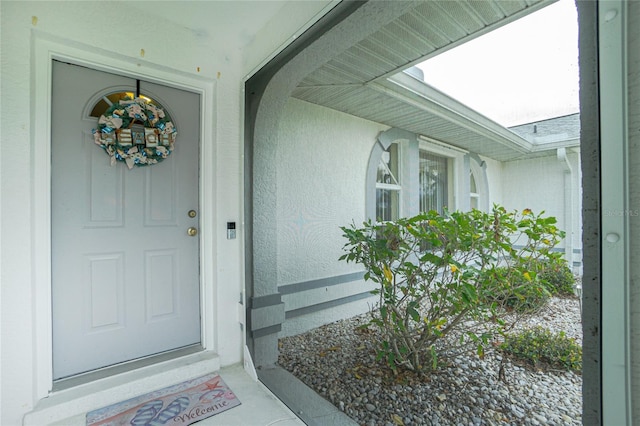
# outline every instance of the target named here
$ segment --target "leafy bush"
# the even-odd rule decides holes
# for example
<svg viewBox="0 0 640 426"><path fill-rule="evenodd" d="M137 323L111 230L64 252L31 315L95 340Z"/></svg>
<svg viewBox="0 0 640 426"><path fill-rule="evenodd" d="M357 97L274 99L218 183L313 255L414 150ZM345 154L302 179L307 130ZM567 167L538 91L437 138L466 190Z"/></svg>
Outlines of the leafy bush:
<svg viewBox="0 0 640 426"><path fill-rule="evenodd" d="M484 295L486 303L494 303L503 310L512 311L521 314L532 314L538 312L541 308L545 306L549 298L552 294L549 289L546 282L542 279L540 274L532 271L538 266L533 261L532 270L526 274L520 274L509 267L498 267L490 269L484 289Z"/></svg>
<svg viewBox="0 0 640 426"><path fill-rule="evenodd" d="M487 301L492 302L508 310L512 310L518 313L534 313L546 305L549 297L557 295L569 296L574 294L574 287L575 279L565 260L555 253L553 256L531 261L527 275L521 275L514 271L509 266L493 268L488 274L485 294ZM510 276L509 280L504 278Z"/></svg>
<svg viewBox="0 0 640 426"><path fill-rule="evenodd" d="M580 372L582 368L582 347L572 339L567 337L564 332L554 333L542 327L535 327L535 328L523 331L517 334L505 336L505 340L500 347L502 351L506 353L528 362L535 366L542 362L552 366Z"/></svg>
<svg viewBox="0 0 640 426"><path fill-rule="evenodd" d="M574 290L575 278L566 261L561 258L555 258L541 263L539 273L541 280L547 283L547 287L553 295L574 296Z"/></svg>
<svg viewBox="0 0 640 426"><path fill-rule="evenodd" d="M526 283L535 282L537 275L533 264L539 260L553 258L552 248L564 237L564 233L555 227L555 218L536 215L527 208L522 212L507 212L503 207L495 206L490 214L474 210L470 212L447 212L441 215L433 211L391 222L375 223L365 222L362 227L341 227L348 242L344 246L346 253L339 259L362 264L366 268L365 279L379 284L373 293L379 295L379 309L373 312L370 323L380 329L382 336L377 356L395 370L399 366L416 371L437 367L439 358L453 348L442 343L447 336L454 336L460 350L468 350L471 345L482 356L490 336L501 332L505 323L500 317L496 292L507 288L519 300L532 290ZM523 285L513 285L516 279L524 279ZM510 268L498 269L507 264Z"/></svg>

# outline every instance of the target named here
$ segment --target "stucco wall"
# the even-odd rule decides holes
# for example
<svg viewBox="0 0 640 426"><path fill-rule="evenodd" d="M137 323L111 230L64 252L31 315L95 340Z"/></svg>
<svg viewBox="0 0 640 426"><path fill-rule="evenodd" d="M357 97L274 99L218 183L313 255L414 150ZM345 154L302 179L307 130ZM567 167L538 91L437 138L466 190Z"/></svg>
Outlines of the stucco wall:
<svg viewBox="0 0 640 426"><path fill-rule="evenodd" d="M502 163L502 187L501 202L508 210L529 208L538 213L544 210L546 216L556 216L558 227L567 233L567 239L572 238L573 251L581 249L581 235L582 231L581 218L581 199L582 195L581 182L581 174L579 162L579 153L568 151L567 156L572 170L571 179L572 190L571 203L571 216L567 217L566 212L564 164L555 155L531 159L506 162ZM573 255L576 261L580 260L579 252ZM561 242L559 247L565 247L565 242Z"/></svg>
<svg viewBox="0 0 640 426"><path fill-rule="evenodd" d="M385 126L292 98L288 104L279 127L278 166L278 198L277 217L279 232L277 244L278 254L278 281L280 285L351 272L355 266L338 261L344 241L340 227L354 222L361 223L365 216L365 197L366 173L370 153L379 131L387 130Z"/></svg>
<svg viewBox="0 0 640 426"><path fill-rule="evenodd" d="M283 286L339 276L363 270L361 266L338 261L345 241L339 228L354 222L359 225L365 220L365 200L366 174L370 154L378 134L388 128L382 125L292 98L287 104L278 131L277 215L278 237L273 249L277 250L278 274L278 285ZM288 310L293 306L308 305L360 293L371 287L360 282L355 285L347 283L319 288L315 291L288 295L284 298ZM286 334L294 334L310 327L338 319L339 315L324 312L316 315L311 314L289 321L284 327ZM367 308L366 302L360 301L331 311L342 312L342 317L355 315ZM317 321L311 321L310 317L315 317Z"/></svg>
<svg viewBox="0 0 640 426"><path fill-rule="evenodd" d="M627 28L629 29L628 40L628 88L629 148L629 190L630 194L629 209L632 215L629 217L631 262L630 266L631 348L631 365L633 413L634 421L640 421L640 279L640 264L637 260L640 252L640 209L640 150L640 2L628 2L628 13L629 19Z"/></svg>

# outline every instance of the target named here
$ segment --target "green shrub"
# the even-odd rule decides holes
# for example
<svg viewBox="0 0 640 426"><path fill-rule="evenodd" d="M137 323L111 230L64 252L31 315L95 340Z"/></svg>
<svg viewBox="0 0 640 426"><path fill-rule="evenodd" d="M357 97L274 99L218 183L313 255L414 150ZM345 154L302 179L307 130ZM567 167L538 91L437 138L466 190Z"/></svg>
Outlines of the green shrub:
<svg viewBox="0 0 640 426"><path fill-rule="evenodd" d="M574 295L574 290L575 278L565 259L559 258L555 258L553 259L541 262L540 269L538 273L543 281L547 283L547 287L553 295L572 296Z"/></svg>
<svg viewBox="0 0 640 426"><path fill-rule="evenodd" d="M545 306L551 296L560 295L565 296L574 295L574 287L575 279L565 260L558 253L554 253L548 257L532 260L529 264L527 275L520 274L517 270L507 266L492 268L486 272L484 293L487 301L494 302L500 307L520 313L534 313Z"/></svg>
<svg viewBox="0 0 640 426"><path fill-rule="evenodd" d="M505 341L501 344L500 349L504 352L522 360L526 361L535 366L542 362L554 367L580 372L582 368L582 347L575 342L575 340L567 337L564 332L554 333L542 327L535 327L535 328L523 331L519 333L505 336Z"/></svg>
<svg viewBox="0 0 640 426"><path fill-rule="evenodd" d="M549 289L545 281L542 280L540 274L533 272L535 265L530 272L525 275L509 267L497 267L489 270L483 290L483 294L487 303L494 303L503 310L512 311L522 314L530 313L531 314L538 312L541 308L545 306L552 294Z"/></svg>
<svg viewBox="0 0 640 426"><path fill-rule="evenodd" d="M348 242L344 246L346 253L339 259L362 264L366 268L365 279L378 284L373 293L379 295L379 310L373 311L370 323L380 330L382 336L377 357L383 360L394 370L399 366L416 371L435 368L444 353L451 350L452 339L448 339L446 346L442 343L447 336L454 336L460 350L467 350L473 346L481 357L492 334L502 333L505 323L495 302L503 289L507 289L519 300L526 299L532 287L526 283L535 282L537 275L533 262L554 257L552 250L565 235L555 227L556 218L533 214L528 208L521 212L508 212L502 207L495 205L491 213L485 213L477 210L439 214L433 211L391 222L375 223L365 222L362 227L341 227ZM506 265L510 267L500 272L495 265ZM513 285L518 279L527 281L522 285Z"/></svg>

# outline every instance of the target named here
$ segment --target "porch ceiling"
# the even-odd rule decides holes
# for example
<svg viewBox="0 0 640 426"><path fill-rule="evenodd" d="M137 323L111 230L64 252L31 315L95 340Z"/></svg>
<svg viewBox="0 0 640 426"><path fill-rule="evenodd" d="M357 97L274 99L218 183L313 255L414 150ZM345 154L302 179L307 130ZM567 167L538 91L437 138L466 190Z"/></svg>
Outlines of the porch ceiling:
<svg viewBox="0 0 640 426"><path fill-rule="evenodd" d="M551 4L556 0L471 1L440 1L420 1L405 14L340 54L307 76L293 92L293 97L387 125L401 128L502 161L542 154L536 146L494 122L411 76L400 72L418 63Z"/></svg>

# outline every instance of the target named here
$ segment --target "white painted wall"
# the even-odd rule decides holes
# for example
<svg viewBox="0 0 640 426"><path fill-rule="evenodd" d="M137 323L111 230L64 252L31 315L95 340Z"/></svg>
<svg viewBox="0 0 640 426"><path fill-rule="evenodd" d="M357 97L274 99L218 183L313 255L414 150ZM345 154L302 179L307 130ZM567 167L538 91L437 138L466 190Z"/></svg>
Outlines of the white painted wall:
<svg viewBox="0 0 640 426"><path fill-rule="evenodd" d="M292 98L288 103L279 128L277 162L278 167L277 184L277 214L278 238L273 248L278 254L278 286L335 276L363 270L360 265L338 261L345 241L339 226L346 226L354 222L359 226L365 219L365 199L366 175L370 154L379 133L389 127ZM331 294L337 298L364 291L371 288L363 283L359 286L341 285L319 289L310 294L285 296L285 301L292 305L297 305L297 298L311 299L318 303L327 297L321 293ZM295 319L285 326L285 334L296 334L310 327L336 320L338 316L325 313L317 316L318 322L303 318ZM366 302L353 304L348 317L367 310Z"/></svg>
<svg viewBox="0 0 640 426"><path fill-rule="evenodd" d="M338 262L345 241L339 228L352 223L361 224L365 217L365 201L366 173L370 154L379 132L386 130L386 126L292 98L288 104L279 127L278 166L278 198L277 217L279 233L277 242L278 258L278 283L282 285L348 273L360 269L344 262Z"/></svg>
<svg viewBox="0 0 640 426"><path fill-rule="evenodd" d="M503 187L502 204L508 209L520 209L529 208L536 212L544 210L547 214L558 218L560 227L565 228L562 219L563 193L559 178L563 178L561 164L553 157L542 157L537 159L512 161L503 163Z"/></svg>
<svg viewBox="0 0 640 426"><path fill-rule="evenodd" d="M564 170L562 162L557 159L555 155L524 160L519 160L502 163L501 179L502 183L502 191L501 198L494 198L508 210L530 208L535 214L544 210L546 216L554 216L558 221L557 226L567 233L567 238L571 237L574 249L581 248L581 234L582 230L581 217L581 199L582 195L581 184L581 176L578 152L571 151L567 154L572 170L572 182L574 190L572 194L572 202L571 229L568 229L565 214ZM565 243L561 242L559 247L565 247Z"/></svg>
<svg viewBox="0 0 640 426"><path fill-rule="evenodd" d="M24 414L32 410L40 397L41 377L35 377L43 355L38 351L42 344L36 332L37 319L43 314L36 304L36 289L43 289L37 278L47 272L36 271L33 255L43 249L34 245L38 238L36 203L34 188L34 147L44 143L35 136L43 133L43 123L34 121L34 111L48 99L34 97L44 90L34 85L43 70L36 68L34 49L42 41L58 43L65 50L73 50L99 56L102 64L118 63L143 75L168 76L166 82L170 84L174 74L177 80L194 81L194 87L214 88L204 101L205 121L212 131L204 143L215 147L210 175L212 183L203 199L211 205L212 226L200 230L212 253L211 260L207 261L215 282L211 293L203 296L215 301L215 330L209 330L222 365L240 362L242 354L243 334L238 324L237 302L243 285L242 208L242 172L243 84L247 74L270 57L324 8L328 1L305 2L279 14L279 9L270 10L272 16L261 16L256 4L248 5L254 26L238 25L243 16L230 16L239 11L233 2L180 2L181 11L207 23L202 29L170 22L171 16L159 16L168 4L149 2L141 9L129 9L122 3L98 2L48 2L2 1L0 5L1 33L1 139L0 149L1 219L1 235L0 378L0 425L20 425ZM227 221L239 222L237 240L227 240L224 229ZM205 6L211 18L198 13Z"/></svg>

